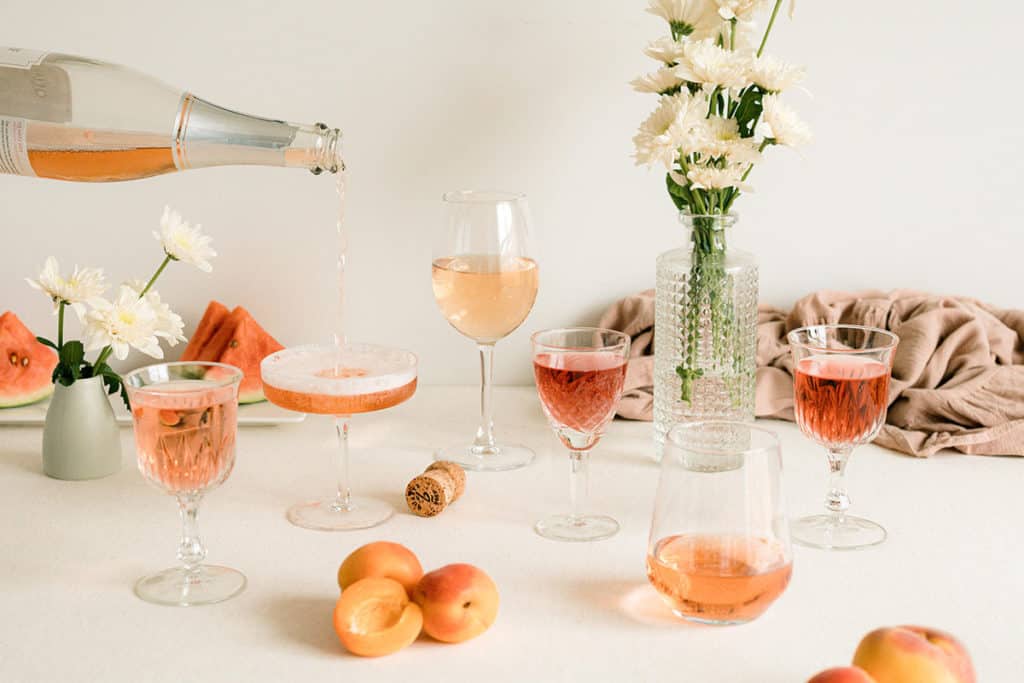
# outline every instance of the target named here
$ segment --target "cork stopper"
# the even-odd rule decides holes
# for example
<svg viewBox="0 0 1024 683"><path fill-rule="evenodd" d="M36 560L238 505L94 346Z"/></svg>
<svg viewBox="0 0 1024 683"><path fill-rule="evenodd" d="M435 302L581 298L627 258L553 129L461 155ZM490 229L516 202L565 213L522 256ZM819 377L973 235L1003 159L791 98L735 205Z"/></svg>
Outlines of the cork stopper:
<svg viewBox="0 0 1024 683"><path fill-rule="evenodd" d="M435 462L422 473L408 483L405 494L408 507L416 516L429 517L438 515L450 504L460 497L465 488L465 474L461 467L452 462Z"/></svg>

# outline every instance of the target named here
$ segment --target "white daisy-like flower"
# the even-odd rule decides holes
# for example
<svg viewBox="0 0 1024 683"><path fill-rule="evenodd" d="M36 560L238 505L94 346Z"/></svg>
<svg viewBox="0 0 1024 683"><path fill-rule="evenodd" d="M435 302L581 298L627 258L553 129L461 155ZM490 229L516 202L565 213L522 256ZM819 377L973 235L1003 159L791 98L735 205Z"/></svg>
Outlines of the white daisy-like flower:
<svg viewBox="0 0 1024 683"><path fill-rule="evenodd" d="M183 319L170 308L168 304L162 301L160 295L151 288L146 294L144 298L156 316L155 335L166 340L169 346L174 347L180 342L188 340L183 334L184 325ZM145 283L140 280L133 280L123 284L138 295L145 287Z"/></svg>
<svg viewBox="0 0 1024 683"><path fill-rule="evenodd" d="M758 162L761 156L754 138L742 138L736 120L718 116L712 116L697 123L691 130L681 149L685 155L698 154L704 159L713 159L725 158L731 163L748 165Z"/></svg>
<svg viewBox="0 0 1024 683"><path fill-rule="evenodd" d="M720 26L721 22L717 6L708 0L649 0L649 6L646 11L663 19L670 24L676 34L680 36L689 36L698 39L702 39L708 36Z"/></svg>
<svg viewBox="0 0 1024 683"><path fill-rule="evenodd" d="M70 277L61 276L58 260L50 255L46 260L37 280L26 278L26 282L32 287L46 294L54 304L54 313L58 311L62 302L71 306L80 319L86 313L85 304L103 295L107 288L102 269L96 268L80 268L76 265Z"/></svg>
<svg viewBox="0 0 1024 683"><path fill-rule="evenodd" d="M711 190L722 189L731 187L751 192L751 187L743 182L742 177L746 169L742 166L730 165L723 168L708 166L694 166L689 169L686 176L691 188Z"/></svg>
<svg viewBox="0 0 1024 683"><path fill-rule="evenodd" d="M670 36L664 36L648 44L644 51L644 55L668 65L674 65L682 59L683 55L684 43L676 41Z"/></svg>
<svg viewBox="0 0 1024 683"><path fill-rule="evenodd" d="M748 74L752 58L745 52L733 51L720 47L710 40L702 41L689 42L684 45L682 57L673 69L677 77L683 80L709 86L717 86L725 88L742 88L749 85Z"/></svg>
<svg viewBox="0 0 1024 683"><path fill-rule="evenodd" d="M217 254L210 246L211 238L203 234L200 225L191 226L176 212L165 206L164 212L161 219L160 231L153 233L155 238L162 243L165 253L173 259L191 264L205 272L213 271L209 260Z"/></svg>
<svg viewBox="0 0 1024 683"><path fill-rule="evenodd" d="M806 77L806 71L804 67L787 63L772 56L767 54L754 58L750 66L748 77L751 82L770 92L777 93L786 90L800 82Z"/></svg>
<svg viewBox="0 0 1024 683"><path fill-rule="evenodd" d="M85 326L83 331L84 343L87 350L95 350L110 346L115 356L120 360L125 359L132 348L158 359L164 358L157 336L158 317L145 298L139 298L136 291L127 286L121 286L117 300L111 302L101 298L91 303L92 309L85 315Z"/></svg>
<svg viewBox="0 0 1024 683"><path fill-rule="evenodd" d="M650 166L659 161L667 168L671 168L678 156L678 149L687 134L686 119L691 100L688 92L682 92L675 95L661 97L657 108L641 125L633 140L636 150L635 157L637 165L645 164Z"/></svg>
<svg viewBox="0 0 1024 683"><path fill-rule="evenodd" d="M810 128L792 109L780 101L779 96L772 94L762 97L763 110L761 122L767 130L762 131L766 138L771 138L777 144L792 147L798 147L809 143L813 138Z"/></svg>
<svg viewBox="0 0 1024 683"><path fill-rule="evenodd" d="M672 69L666 66L661 68L654 72L637 78L629 83L638 92L661 94L671 94L677 91L683 82L674 73Z"/></svg>
<svg viewBox="0 0 1024 683"><path fill-rule="evenodd" d="M738 19L744 21L750 20L766 3L766 0L714 0L718 7L718 12L721 17L726 20Z"/></svg>

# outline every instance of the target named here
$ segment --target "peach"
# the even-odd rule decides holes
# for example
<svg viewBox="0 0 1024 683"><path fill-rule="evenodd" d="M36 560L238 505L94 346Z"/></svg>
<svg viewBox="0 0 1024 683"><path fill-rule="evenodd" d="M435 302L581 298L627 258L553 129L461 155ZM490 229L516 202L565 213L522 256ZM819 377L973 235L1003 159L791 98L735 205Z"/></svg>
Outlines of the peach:
<svg viewBox="0 0 1024 683"><path fill-rule="evenodd" d="M853 664L865 670L879 683L905 683L912 681L923 683L975 683L976 677L970 657L963 645L950 635L933 629L914 626L902 626L878 629L866 635L860 643L854 655Z"/></svg>
<svg viewBox="0 0 1024 683"><path fill-rule="evenodd" d="M462 642L480 635L490 627L497 615L499 600L498 590L492 579L483 571L469 564L451 564L424 575L413 592L413 600L423 609L423 627L425 632L435 639L443 642L454 643Z"/></svg>
<svg viewBox="0 0 1024 683"><path fill-rule="evenodd" d="M416 555L402 544L384 541L379 541L362 546L348 555L338 569L338 584L343 591L352 584L362 579L370 577L384 577L393 579L403 585L410 596L417 583L423 575L423 569Z"/></svg>
<svg viewBox="0 0 1024 683"><path fill-rule="evenodd" d="M843 667L831 668L821 672L809 680L808 683L876 683L875 679L870 676L862 669L853 666L849 667Z"/></svg>
<svg viewBox="0 0 1024 683"><path fill-rule="evenodd" d="M346 649L356 655L374 657L394 653L415 641L422 629L423 619L420 607L410 601L406 590L397 580L381 577L369 577L350 584L341 594L334 611L334 627L339 639Z"/></svg>

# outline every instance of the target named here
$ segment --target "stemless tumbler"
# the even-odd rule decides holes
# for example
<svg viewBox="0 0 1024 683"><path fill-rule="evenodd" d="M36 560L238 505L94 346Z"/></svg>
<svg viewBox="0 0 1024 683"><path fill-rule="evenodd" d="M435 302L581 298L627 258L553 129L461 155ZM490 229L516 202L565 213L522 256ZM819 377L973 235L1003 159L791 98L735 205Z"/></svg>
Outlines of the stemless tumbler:
<svg viewBox="0 0 1024 683"><path fill-rule="evenodd" d="M784 508L779 441L772 432L739 422L711 421L676 425L667 434L647 553L647 572L649 580L675 614L690 621L720 625L745 623L758 617L780 596L790 582L792 554Z"/></svg>

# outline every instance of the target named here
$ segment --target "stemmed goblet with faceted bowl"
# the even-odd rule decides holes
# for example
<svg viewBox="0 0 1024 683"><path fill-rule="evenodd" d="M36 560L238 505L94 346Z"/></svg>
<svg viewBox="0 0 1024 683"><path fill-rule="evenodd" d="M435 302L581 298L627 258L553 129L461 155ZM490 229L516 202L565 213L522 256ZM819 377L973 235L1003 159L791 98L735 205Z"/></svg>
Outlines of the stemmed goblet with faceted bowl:
<svg viewBox="0 0 1024 683"><path fill-rule="evenodd" d="M884 541L887 534L882 526L872 521L846 514L850 504L844 479L846 465L854 448L873 439L885 421L891 368L898 339L896 335L884 330L854 325L829 324L804 327L788 333L788 340L794 362L794 404L796 420L803 434L826 449L831 476L825 502L827 513L796 519L792 525L792 539L804 545L826 549L854 549L878 544Z"/></svg>
<svg viewBox="0 0 1024 683"><path fill-rule="evenodd" d="M246 586L246 577L232 568L203 564L207 551L199 537L197 519L199 504L204 494L223 483L232 471L235 460L239 384L243 375L237 367L216 363L181 362L145 366L125 375L123 381L131 403L139 471L150 484L177 498L182 524L182 534L177 555L183 565L141 578L135 585L135 595L146 601L165 605L188 606L220 602L239 594Z"/></svg>
<svg viewBox="0 0 1024 683"><path fill-rule="evenodd" d="M432 266L433 293L441 312L453 327L478 345L481 367L481 422L473 442L439 449L435 459L455 462L467 469L482 471L510 470L530 464L534 456L533 451L521 445L499 444L495 439L492 411L493 346L521 325L533 307L538 287L538 267L533 258L527 201L523 194L466 190L446 193L443 197L446 219L435 245Z"/></svg>

